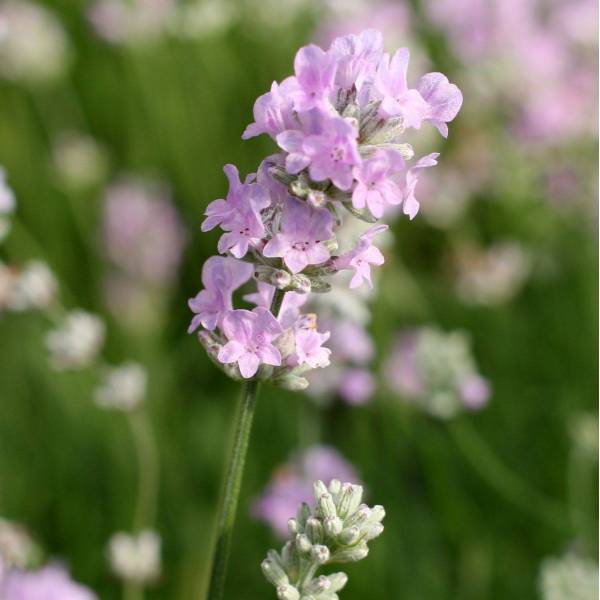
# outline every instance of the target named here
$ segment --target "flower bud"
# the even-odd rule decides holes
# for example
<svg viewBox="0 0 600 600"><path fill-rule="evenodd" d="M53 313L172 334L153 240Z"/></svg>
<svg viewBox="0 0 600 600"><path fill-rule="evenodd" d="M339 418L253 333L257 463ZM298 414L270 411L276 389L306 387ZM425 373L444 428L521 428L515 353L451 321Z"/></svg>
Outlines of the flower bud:
<svg viewBox="0 0 600 600"><path fill-rule="evenodd" d="M298 532L299 534L300 527L298 521L294 518L290 518L287 523L288 529L288 533L289 531L290 535L295 536Z"/></svg>
<svg viewBox="0 0 600 600"><path fill-rule="evenodd" d="M315 594L317 595L330 589L331 587L331 582L329 578L323 575L314 579L305 587L305 591L311 594Z"/></svg>
<svg viewBox="0 0 600 600"><path fill-rule="evenodd" d="M340 550L335 553L332 558L332 562L338 562L342 563L351 562L355 562L361 560L367 556L369 551L366 542L360 542L359 545L349 548Z"/></svg>
<svg viewBox="0 0 600 600"><path fill-rule="evenodd" d="M280 564L270 558L264 559L261 564L261 568L265 576L269 582L276 586L280 586L287 585L289 582L288 578Z"/></svg>
<svg viewBox="0 0 600 600"><path fill-rule="evenodd" d="M312 517L307 520L305 530L307 535L310 541L314 544L318 544L322 542L324 533L323 526L320 521L321 520Z"/></svg>
<svg viewBox="0 0 600 600"><path fill-rule="evenodd" d="M310 293L311 289L311 282L309 278L305 275L299 273L292 276L289 286L292 290L305 294Z"/></svg>
<svg viewBox="0 0 600 600"><path fill-rule="evenodd" d="M362 486L347 483L343 484L340 492L337 498L337 511L341 518L344 518L354 513L360 504L363 491Z"/></svg>
<svg viewBox="0 0 600 600"><path fill-rule="evenodd" d="M303 502L298 509L297 515L297 519L301 527L304 527L308 519L311 515L311 509L307 503Z"/></svg>
<svg viewBox="0 0 600 600"><path fill-rule="evenodd" d="M306 378L298 376L290 372L277 378L272 381L273 384L284 389L292 391L302 391L308 388L309 382Z"/></svg>
<svg viewBox="0 0 600 600"><path fill-rule="evenodd" d="M311 557L319 564L325 564L329 560L330 556L330 552L328 547L323 545L317 545L312 546L311 553Z"/></svg>
<svg viewBox="0 0 600 600"><path fill-rule="evenodd" d="M340 480L336 479L332 479L330 482L329 487L329 491L334 497L338 494L341 489L341 484Z"/></svg>
<svg viewBox="0 0 600 600"><path fill-rule="evenodd" d="M313 483L313 491L315 499L318 500L321 495L328 493L327 487L325 485L321 480L318 480Z"/></svg>
<svg viewBox="0 0 600 600"><path fill-rule="evenodd" d="M359 526L366 522L370 518L372 510L365 504L361 504L355 512L346 519L345 523L347 527L355 526Z"/></svg>
<svg viewBox="0 0 600 600"><path fill-rule="evenodd" d="M328 579L330 583L329 591L333 593L337 592L343 588L347 584L348 578L346 574L342 572L338 572L328 575Z"/></svg>
<svg viewBox="0 0 600 600"><path fill-rule="evenodd" d="M355 544L361 536L361 530L357 527L352 527L344 529L338 536L338 541L342 544L347 546Z"/></svg>
<svg viewBox="0 0 600 600"><path fill-rule="evenodd" d="M337 516L335 504L331 495L326 491L325 493L321 494L317 502L320 512L324 518Z"/></svg>
<svg viewBox="0 0 600 600"><path fill-rule="evenodd" d="M328 536L335 537L341 532L343 528L343 524L342 520L338 517L329 517L325 518L323 523L324 529Z"/></svg>
<svg viewBox="0 0 600 600"><path fill-rule="evenodd" d="M318 190L313 190L311 189L307 197L307 202L311 205L316 208L320 208L326 205L328 198L326 194L322 191Z"/></svg>
<svg viewBox="0 0 600 600"><path fill-rule="evenodd" d="M369 541L379 536L384 530L384 526L380 523L376 523L372 524L368 524L362 528L362 533L366 541Z"/></svg>
<svg viewBox="0 0 600 600"><path fill-rule="evenodd" d="M375 505L375 506L371 508L371 513L369 517L369 522L380 522L385 516L385 510L383 506L379 505Z"/></svg>
<svg viewBox="0 0 600 600"><path fill-rule="evenodd" d="M277 587L277 595L279 600L300 600L300 594L296 587L288 584L286 585L282 585Z"/></svg>
<svg viewBox="0 0 600 600"><path fill-rule="evenodd" d="M297 551L302 555L308 554L311 551L312 545L307 535L303 534L297 534L295 540Z"/></svg>

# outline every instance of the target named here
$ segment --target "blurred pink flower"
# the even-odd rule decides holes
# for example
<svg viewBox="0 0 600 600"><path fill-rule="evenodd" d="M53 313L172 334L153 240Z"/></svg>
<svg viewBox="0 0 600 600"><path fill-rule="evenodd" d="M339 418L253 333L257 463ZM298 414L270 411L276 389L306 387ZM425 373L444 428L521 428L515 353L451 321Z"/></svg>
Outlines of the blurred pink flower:
<svg viewBox="0 0 600 600"><path fill-rule="evenodd" d="M314 505L313 483L316 479L328 482L334 478L343 481L359 482L358 478L354 468L336 449L328 446L311 446L300 454L293 456L291 460L278 468L264 492L255 502L252 509L252 514L258 519L270 525L276 533L284 537L287 533L287 523L290 517L295 517L298 506L303 502Z"/></svg>

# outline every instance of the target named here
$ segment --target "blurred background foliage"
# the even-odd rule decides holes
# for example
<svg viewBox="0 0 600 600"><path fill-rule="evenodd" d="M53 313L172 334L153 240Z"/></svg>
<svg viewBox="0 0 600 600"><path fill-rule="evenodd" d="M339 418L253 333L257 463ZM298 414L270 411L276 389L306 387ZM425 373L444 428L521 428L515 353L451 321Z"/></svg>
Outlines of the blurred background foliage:
<svg viewBox="0 0 600 600"><path fill-rule="evenodd" d="M396 221L369 327L377 347L376 369L385 360L397 331L424 324L468 331L479 368L492 385L492 398L486 409L442 422L412 410L382 384L370 403L356 408L337 401L320 408L306 396L265 387L261 391L236 528L228 589L229 598L264 598L273 593L260 574L259 562L277 538L249 515L251 503L268 482L274 469L300 448L316 442L334 446L355 466L373 501L387 507L386 533L372 545L370 559L348 568L350 582L342 597L423 599L538 598L537 573L543 557L559 554L574 542L595 555L597 523L595 462L576 453L573 420L597 409L597 360L596 115L591 113L588 132L559 145L546 141L534 149L519 141L507 123L514 105L491 95L488 102L469 96L469 65L452 54L444 33L430 23L422 5L410 2L413 60L445 71L465 92L465 107L453 124L448 142L436 138L435 147L463 181L455 196L461 214L441 226L425 210L412 222ZM342 16L307 3L231 3L219 23L217 2L185 36L174 26L132 42L107 43L91 26L85 2L72 0L48 0L42 4L58 20L68 42L60 74L30 81L25 73L0 78L0 161L18 201L11 231L2 248L3 261L19 266L34 258L44 259L59 280L63 304L101 314L108 324L105 356L112 362L137 360L149 370L148 408L160 455L160 485L157 526L163 541L163 574L147 598L199 598L204 585L215 511L239 386L214 369L196 339L185 332L190 316L185 301L197 292L202 262L215 251L216 233L200 235L199 226L206 203L226 193L222 165L231 162L246 174L274 149L265 137L242 143L239 136L251 119L253 99L290 72L295 50L330 22L343 33ZM108 600L122 594L106 563L106 543L113 531L129 529L138 485L134 449L123 418L93 405L94 372L57 373L49 366L43 339L49 325L42 314L5 312L1 315L0 408L0 515L26 525L49 555L68 562L74 577ZM175 279L153 299L147 320L133 325L109 312L103 290L110 263L101 240L104 188L123 173L165 181L188 232L183 261ZM533 265L529 277L506 302L470 304L455 293L456 253L460 246L486 247L499 240L512 240L527 249ZM54 146L62 133L75 131L94 140L100 150L95 178L84 185L71 186L57 168ZM559 163L573 165L577 186L567 199L552 199L543 177ZM422 201L434 205L443 184L432 182ZM473 191L468 184L485 168L484 182Z"/></svg>

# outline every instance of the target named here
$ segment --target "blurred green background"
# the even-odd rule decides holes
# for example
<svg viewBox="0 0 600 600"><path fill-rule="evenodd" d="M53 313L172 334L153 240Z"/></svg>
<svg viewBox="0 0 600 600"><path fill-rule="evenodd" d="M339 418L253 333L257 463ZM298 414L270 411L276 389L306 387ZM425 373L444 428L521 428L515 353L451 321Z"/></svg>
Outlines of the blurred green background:
<svg viewBox="0 0 600 600"><path fill-rule="evenodd" d="M307 441L334 445L356 468L369 490L369 500L386 506L385 534L372 544L370 558L347 569L350 577L343 599L538 599L537 572L543 558L560 553L574 541L595 556L597 523L595 462L576 453L572 424L582 412L595 415L597 394L597 260L595 191L597 152L594 133L536 153L516 141L507 124L511 102L482 111L468 98L468 68L449 52L443 34L428 24L420 5L411 3L416 52L463 87L466 107L452 125L449 142L437 138L435 146L465 180L473 179L476 167L463 154L479 153L475 138L480 134L492 150L487 167L491 174L476 192L464 191L470 201L452 225L439 227L423 216L395 223L370 327L377 349L376 369L385 358L396 330L422 324L469 331L480 372L492 383L492 399L484 410L443 423L409 409L382 386L369 404L356 408L337 401L321 409L305 396L262 386L233 544L228 598L274 598L274 591L264 580L258 566L268 548L280 544L266 526L251 519L248 507L268 482L274 469ZM11 231L0 251L4 262L18 266L35 257L47 262L60 282L62 304L98 313L108 321L105 356L111 363L134 359L148 367L150 384L147 404L160 455L160 487L156 528L163 539L163 575L147 592L147 598L199 599L206 579L214 517L239 387L211 365L195 337L185 334L190 315L185 301L198 291L201 263L215 251L216 233L200 234L199 226L206 203L226 193L222 164L232 162L245 174L275 149L265 136L242 143L239 136L251 119L254 99L289 73L297 47L316 38L322 19L342 19L293 2L287 16L263 20L253 2L229 5L228 21L210 28L210 17L199 20L205 27L184 35L171 28L135 42L108 43L95 33L86 16L87 5L73 0L49 0L43 4L63 27L69 47L63 72L42 81L14 75L0 79L0 161L18 201ZM38 312L0 314L0 515L26 525L50 556L66 560L75 578L93 588L103 600L121 597L120 583L109 573L105 545L113 531L130 529L137 484L135 453L125 420L117 413L99 410L92 401L94 370L58 374L49 366L43 340L49 322ZM104 187L124 172L166 181L189 235L182 263L174 282L160 292L147 325L131 328L108 312L102 280L111 267L102 246L101 225ZM494 305L468 305L455 295L450 260L457 245L467 242L484 246L504 238L517 241L533 253L535 269L512 300ZM52 148L64 131L76 131L97 141L105 163L91 184L71 186L58 173ZM540 174L550 157L574 163L582 182L569 206L558 206L549 199Z"/></svg>

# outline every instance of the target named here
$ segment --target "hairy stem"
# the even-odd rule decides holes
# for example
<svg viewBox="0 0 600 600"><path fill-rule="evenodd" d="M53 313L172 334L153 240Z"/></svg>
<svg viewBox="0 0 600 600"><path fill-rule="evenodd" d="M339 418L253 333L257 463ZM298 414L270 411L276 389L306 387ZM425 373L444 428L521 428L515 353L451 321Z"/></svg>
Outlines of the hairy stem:
<svg viewBox="0 0 600 600"><path fill-rule="evenodd" d="M230 458L220 505L220 511L213 554L212 569L208 591L207 600L222 600L224 593L225 582L232 538L243 474L257 397L258 387L258 381L253 379L246 382L237 414L235 431ZM280 310L284 293L276 289L271 305L271 312L277 317Z"/></svg>

